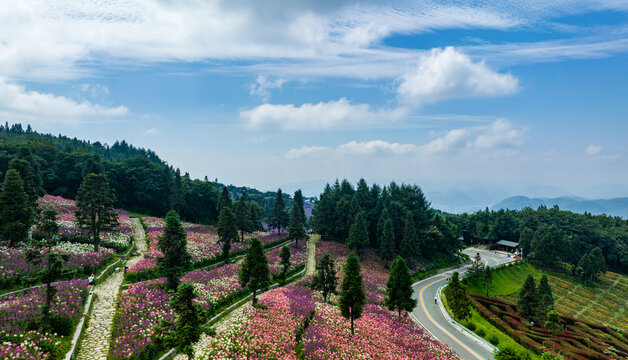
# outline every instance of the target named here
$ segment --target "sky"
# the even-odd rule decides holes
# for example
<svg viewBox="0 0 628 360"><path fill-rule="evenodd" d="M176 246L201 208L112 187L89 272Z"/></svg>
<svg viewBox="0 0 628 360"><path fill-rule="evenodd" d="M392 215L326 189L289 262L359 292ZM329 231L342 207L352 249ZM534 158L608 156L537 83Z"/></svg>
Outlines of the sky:
<svg viewBox="0 0 628 360"><path fill-rule="evenodd" d="M306 195L319 195L324 184L342 178L385 184L391 181L419 184L435 206L448 211L464 211L490 206L510 195L550 197L567 195L593 198L628 197L628 0L578 1L574 0L460 1L304 1L185 0L177 1L139 0L4 1L0 5L0 121L30 123L35 130L108 143L123 139L135 145L155 150L165 161L196 178L217 178L219 182L271 190L280 187L290 192L302 187Z"/></svg>

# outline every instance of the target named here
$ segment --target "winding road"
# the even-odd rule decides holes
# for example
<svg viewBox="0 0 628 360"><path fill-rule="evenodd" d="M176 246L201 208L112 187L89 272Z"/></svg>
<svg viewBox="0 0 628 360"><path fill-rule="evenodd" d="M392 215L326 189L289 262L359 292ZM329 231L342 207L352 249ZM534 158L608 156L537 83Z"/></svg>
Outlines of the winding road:
<svg viewBox="0 0 628 360"><path fill-rule="evenodd" d="M440 306L439 289L443 287L453 272L458 271L462 275L469 266L468 265L419 281L413 285L414 297L418 299L418 304L411 314L414 319L431 333L437 339L447 344L464 360L493 359L492 348L486 342L478 340L476 336L470 334L463 329L449 321ZM493 267L513 260L506 255L476 248L468 248L462 251L473 258L478 252L486 265ZM439 304L434 304L436 299Z"/></svg>

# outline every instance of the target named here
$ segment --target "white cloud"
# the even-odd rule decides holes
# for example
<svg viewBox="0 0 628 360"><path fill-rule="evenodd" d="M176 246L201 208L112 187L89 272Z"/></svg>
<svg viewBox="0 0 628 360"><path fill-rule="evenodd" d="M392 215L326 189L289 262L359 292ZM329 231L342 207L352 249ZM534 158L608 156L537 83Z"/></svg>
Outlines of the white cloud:
<svg viewBox="0 0 628 360"><path fill-rule="evenodd" d="M404 75L398 89L398 93L402 101L409 104L417 105L448 99L461 98L491 97L512 94L518 90L518 80L510 74L502 74L492 71L482 62L474 62L466 55L451 47L443 49L433 49L429 55L421 56L416 68Z"/></svg>
<svg viewBox="0 0 628 360"><path fill-rule="evenodd" d="M270 95L270 91L276 89L281 89L283 85L286 81L282 79L269 80L266 76L262 75L258 75L255 82L250 85L250 94L258 96L265 101L267 101Z"/></svg>
<svg viewBox="0 0 628 360"><path fill-rule="evenodd" d="M145 135L152 135L156 133L157 131L157 129L155 128L148 128L150 129L146 129L144 132Z"/></svg>
<svg viewBox="0 0 628 360"><path fill-rule="evenodd" d="M595 155L599 154L602 150L602 147L600 146L594 145L590 145L586 148L585 153L588 155Z"/></svg>
<svg viewBox="0 0 628 360"><path fill-rule="evenodd" d="M389 109L385 108L373 109L367 104L353 104L344 97L336 101L322 102L316 104L308 103L297 106L290 104L282 105L264 104L249 110L241 111L240 115L246 122L249 127L257 128L262 127L276 127L288 130L324 130L333 128L370 125L398 120L407 114L406 108Z"/></svg>
<svg viewBox="0 0 628 360"><path fill-rule="evenodd" d="M486 152L495 153L495 150L502 150L497 152L507 154L507 150L516 148L523 144L526 128L515 128L511 123L504 119L498 119L489 125L456 129L452 129L442 136L422 145L393 143L382 140L376 140L361 142L353 140L333 148L326 146L306 146L288 151L284 156L289 159L294 159L304 157L319 157L326 156L330 157L347 156L401 156L412 155L424 157L431 157L436 155L461 153L465 152L475 154Z"/></svg>
<svg viewBox="0 0 628 360"><path fill-rule="evenodd" d="M103 117L114 117L126 115L129 110L124 106L112 107L107 107L92 103L88 101L78 102L63 96L57 96L52 94L33 91L28 91L21 86L8 82L0 77L0 114L4 117L14 120L41 121L50 122L71 123L79 121L84 118Z"/></svg>

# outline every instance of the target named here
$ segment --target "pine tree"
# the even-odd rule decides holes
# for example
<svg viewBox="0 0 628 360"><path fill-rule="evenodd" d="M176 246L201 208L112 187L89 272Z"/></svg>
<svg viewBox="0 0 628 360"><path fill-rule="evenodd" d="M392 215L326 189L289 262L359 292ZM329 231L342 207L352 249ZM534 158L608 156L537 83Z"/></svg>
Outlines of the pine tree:
<svg viewBox="0 0 628 360"><path fill-rule="evenodd" d="M544 273L542 277L541 277L537 291L538 291L538 298L540 302L539 311L540 314L544 315L553 310L554 308L554 302L552 290L549 284L547 275Z"/></svg>
<svg viewBox="0 0 628 360"><path fill-rule="evenodd" d="M298 246L298 240L306 237L305 228L307 218L304 211L304 202L301 190L297 190L294 195L290 214L289 229L289 238L295 240L295 245Z"/></svg>
<svg viewBox="0 0 628 360"><path fill-rule="evenodd" d="M482 272L483 274L483 269L484 265L481 257L479 253L476 253L476 255L473 259L471 264L471 268L469 270L469 276L472 280L476 281L481 278Z"/></svg>
<svg viewBox="0 0 628 360"><path fill-rule="evenodd" d="M40 175L33 165L34 159L32 152L29 148L20 148L20 157L12 159L9 165L9 169L15 169L19 173L24 185L24 190L27 194L29 199L29 205L33 208L37 208L37 200L43 193L42 180Z"/></svg>
<svg viewBox="0 0 628 360"><path fill-rule="evenodd" d="M229 256L231 245L231 243L237 241L239 237L238 232L237 225L237 221L230 207L226 206L223 206L220 215L217 227L217 232L219 237L219 241L223 244L223 257L226 263L229 261Z"/></svg>
<svg viewBox="0 0 628 360"><path fill-rule="evenodd" d="M336 272L334 266L334 262L331 258L329 253L325 253L319 262L316 274L313 276L311 284L312 288L315 290L321 291L325 302L327 302L328 295L333 294L337 294L336 287L337 289L337 279Z"/></svg>
<svg viewBox="0 0 628 360"><path fill-rule="evenodd" d="M445 290L445 294L450 308L456 319L461 321L471 316L471 303L465 292L465 288L459 280L459 276L458 272L454 272Z"/></svg>
<svg viewBox="0 0 628 360"><path fill-rule="evenodd" d="M281 250L280 256L282 269L281 276L282 284L285 285L286 278L288 270L291 264L290 257L291 259L291 252L288 246L283 246Z"/></svg>
<svg viewBox="0 0 628 360"><path fill-rule="evenodd" d="M193 345L200 340L202 324L201 317L202 312L194 301L196 297L194 284L185 282L178 285L177 291L171 299L170 304L176 315L174 335L171 339L171 341L178 351L186 355L189 360L193 359L194 351Z"/></svg>
<svg viewBox="0 0 628 360"><path fill-rule="evenodd" d="M351 333L354 334L354 320L355 320L361 317L365 301L365 295L362 272L359 260L357 256L353 251L348 256L344 268L344 276L341 285L339 304L342 316L351 321Z"/></svg>
<svg viewBox="0 0 628 360"><path fill-rule="evenodd" d="M367 247L369 243L369 239L364 212L360 211L356 216L350 230L349 235L347 242L347 246L355 250L359 251Z"/></svg>
<svg viewBox="0 0 628 360"><path fill-rule="evenodd" d="M270 272L267 258L265 254L261 243L257 237L251 238L249 246L240 271L239 281L241 286L244 287L248 286L249 290L253 292L253 305L256 305L256 297L257 291L267 288L270 282Z"/></svg>
<svg viewBox="0 0 628 360"><path fill-rule="evenodd" d="M163 233L158 240L158 246L163 255L159 260L159 267L160 271L166 278L166 285L168 289L175 291L179 284L179 276L190 268L191 258L187 250L187 235L182 225L178 215L174 210L170 210L166 216L165 221L166 225Z"/></svg>
<svg viewBox="0 0 628 360"><path fill-rule="evenodd" d="M244 232L251 232L252 225L250 221L250 217L249 206L250 203L246 194L244 192L236 203L235 209L235 213L238 230L240 231L240 239L243 243L244 239Z"/></svg>
<svg viewBox="0 0 628 360"><path fill-rule="evenodd" d="M278 189L277 194L274 205L269 221L269 227L277 229L277 233L280 234L281 229L286 227L288 225L289 219L288 215L285 208L285 204L282 193L281 189Z"/></svg>
<svg viewBox="0 0 628 360"><path fill-rule="evenodd" d="M417 234L413 216L412 212L408 211L406 214L405 221L403 236L400 246L400 250L403 255L408 259L412 258L416 255L417 251L416 245L417 241Z"/></svg>
<svg viewBox="0 0 628 360"><path fill-rule="evenodd" d="M401 317L401 310L412 311L417 304L417 300L412 298L412 294L413 292L411 275L405 262L401 256L398 256L392 265L388 280L386 284L387 299L386 303L389 310L398 309L399 317Z"/></svg>
<svg viewBox="0 0 628 360"><path fill-rule="evenodd" d="M395 251L395 244L393 223L389 218L384 222L382 236L380 242L380 254L381 258L388 261L392 259L394 255Z"/></svg>
<svg viewBox="0 0 628 360"><path fill-rule="evenodd" d="M492 280L493 273L491 267L487 265L484 269L483 274L483 279L484 285L486 288L486 295L488 298L489 294L489 291Z"/></svg>
<svg viewBox="0 0 628 360"><path fill-rule="evenodd" d="M118 216L113 206L116 200L115 191L109 187L108 180L104 174L88 174L84 179L79 188L76 201L76 205L78 209L75 213L76 219L79 227L88 230L92 238L95 251L99 252L100 234L101 231L105 231L114 230L118 225Z"/></svg>
<svg viewBox="0 0 628 360"><path fill-rule="evenodd" d="M534 278L530 275L528 275L519 293L518 306L520 315L527 319L531 320L535 319L539 305L538 293L535 282Z"/></svg>
<svg viewBox="0 0 628 360"><path fill-rule="evenodd" d="M23 182L18 172L13 169L9 169L6 174L0 195L0 236L4 241L8 241L9 245L13 246L26 239L29 230L34 220L34 212L29 203L29 199L27 194L24 190Z"/></svg>
<svg viewBox="0 0 628 360"><path fill-rule="evenodd" d="M217 214L221 214L224 207L232 208L232 200L231 200L228 188L224 185L223 188L221 192L217 201Z"/></svg>

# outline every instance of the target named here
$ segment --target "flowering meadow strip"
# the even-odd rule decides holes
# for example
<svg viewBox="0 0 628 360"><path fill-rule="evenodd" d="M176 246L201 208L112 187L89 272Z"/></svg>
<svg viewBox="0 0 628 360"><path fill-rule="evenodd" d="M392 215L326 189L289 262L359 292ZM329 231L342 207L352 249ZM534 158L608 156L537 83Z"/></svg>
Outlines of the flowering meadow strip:
<svg viewBox="0 0 628 360"><path fill-rule="evenodd" d="M246 307L241 315L234 319L229 327L224 328L213 338L212 342L200 357L201 360L218 359L297 359L295 348L295 333L315 308L315 303L312 299L312 292L309 288L295 284L276 289L260 296L259 301L260 308Z"/></svg>
<svg viewBox="0 0 628 360"><path fill-rule="evenodd" d="M49 334L43 334L33 330L22 334L16 335L4 333L0 329L0 339L4 339L0 343L0 359L23 360L46 360L54 358L61 358L61 354L64 354L66 350L62 343Z"/></svg>
<svg viewBox="0 0 628 360"><path fill-rule="evenodd" d="M296 248L293 243L286 245L290 250L291 254L291 259L290 257L291 264L288 270L289 271L305 264L306 260L306 242L302 240ZM279 247L274 249L267 251L266 255L268 259L270 269L273 274L279 274L282 270L280 254L281 252L281 247Z"/></svg>
<svg viewBox="0 0 628 360"><path fill-rule="evenodd" d="M114 256L115 252L111 249L103 247L99 253L93 252L93 247L92 245L61 242L53 248L54 252L64 255L68 258L64 261L64 270L73 276L86 276L110 261ZM40 270L47 266L47 260L42 254L42 260L40 264L36 265L29 263L26 259L26 248L11 248L0 245L0 289L7 289L21 284L26 285L28 277L33 278L37 276Z"/></svg>

